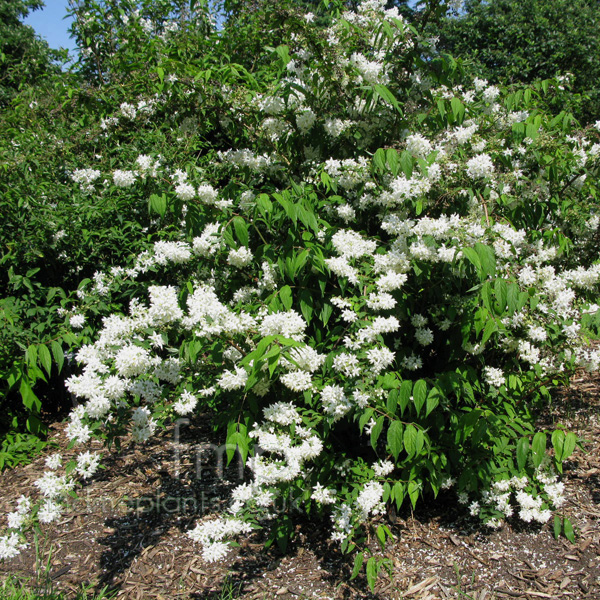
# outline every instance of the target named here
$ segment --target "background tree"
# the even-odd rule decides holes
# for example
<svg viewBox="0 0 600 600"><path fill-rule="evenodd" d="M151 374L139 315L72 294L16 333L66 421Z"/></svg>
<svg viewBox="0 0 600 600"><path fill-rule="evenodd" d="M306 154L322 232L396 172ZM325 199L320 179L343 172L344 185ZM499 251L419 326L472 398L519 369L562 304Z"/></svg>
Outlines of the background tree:
<svg viewBox="0 0 600 600"><path fill-rule="evenodd" d="M587 0L540 0L536 2L522 2L515 0L466 0L462 12L445 18L432 34L440 36L440 48L458 57L472 59L481 75L494 83L505 82L531 82L537 79L545 79L560 75L572 74L572 91L582 95L580 107L577 111L577 116L585 121L595 121L600 114L600 47L599 27L600 4Z"/></svg>
<svg viewBox="0 0 600 600"><path fill-rule="evenodd" d="M30 12L40 9L45 5L39 0L0 0L0 106L5 105L24 82L30 84L39 82L44 76L61 71L55 61L66 58L66 50L59 51L51 49L45 40L36 35L32 27L24 24L23 19L27 17Z"/></svg>

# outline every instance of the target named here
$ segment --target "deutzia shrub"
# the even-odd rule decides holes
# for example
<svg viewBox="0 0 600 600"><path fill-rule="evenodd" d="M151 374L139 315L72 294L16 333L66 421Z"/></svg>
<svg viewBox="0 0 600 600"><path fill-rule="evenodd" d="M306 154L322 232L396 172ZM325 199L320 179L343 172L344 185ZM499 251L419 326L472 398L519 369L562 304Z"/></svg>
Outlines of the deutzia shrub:
<svg viewBox="0 0 600 600"><path fill-rule="evenodd" d="M104 315L93 340L76 354L81 369L66 385L81 401L66 430L74 444L124 429L140 444L171 418L211 413L226 442L230 461L238 450L251 475L233 491L229 511L189 531L208 562L226 557L233 539L265 526L283 547L293 532L293 512L279 507L299 507L310 515L330 515L332 537L345 552L364 551L368 529L374 524L380 541L393 536L381 521L387 504L416 507L424 498L455 493L473 515L496 528L507 518L543 523L564 503L558 475L577 441L571 432L534 430L535 415L551 384L565 383L576 367L598 370L600 355L584 344L585 318L596 316L599 275L595 221L599 210L596 183L597 155L589 150L600 141L598 129L578 131L568 115L549 115L544 102L555 81L527 90L501 89L463 75L381 1L369 0L333 19L324 36L314 36L313 24L293 13L279 31L276 49L261 63L223 70L223 81L215 82L206 71L195 72L196 93L170 88L171 119L176 121L208 103L220 117L197 149L191 138L165 157L159 148L146 148L174 178L138 178L135 172L113 171L112 179L122 194L138 194L137 186L150 186L149 211L166 228L163 239L152 241L122 269L108 270L80 286L73 327L106 297L105 306L131 293L118 312ZM16 516L0 547L6 557L18 550ZM219 44L233 56L242 42L227 28ZM90 477L97 460L83 453L75 468L82 477ZM48 478L39 489L60 492L75 483ZM78 172L76 183L91 187L97 175ZM133 120L132 104L114 112ZM182 80L187 72L178 62L170 66Z"/></svg>

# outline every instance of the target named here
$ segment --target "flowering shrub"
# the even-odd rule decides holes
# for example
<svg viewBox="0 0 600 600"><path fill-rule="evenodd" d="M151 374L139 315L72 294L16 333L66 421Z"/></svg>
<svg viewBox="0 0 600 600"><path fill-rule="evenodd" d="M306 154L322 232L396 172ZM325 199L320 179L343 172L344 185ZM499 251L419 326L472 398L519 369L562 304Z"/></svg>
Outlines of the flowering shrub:
<svg viewBox="0 0 600 600"><path fill-rule="evenodd" d="M85 194L146 196L148 208L167 232L161 240L149 239L143 252L84 281L65 314L75 330L91 315L104 314L93 339L76 350L80 371L67 381L68 390L81 400L66 429L74 444L85 444L94 435L113 441L126 433L142 445L161 426L181 416L210 413L226 435L229 460L239 451L252 476L233 491L228 514L198 524L188 535L200 543L205 561L225 557L233 539L264 526L283 548L292 532L293 507L331 518L331 536L345 552L358 551L355 575L362 565L367 530L374 523L381 543L393 535L380 519L387 504L416 506L422 499L448 489L490 528L512 517L545 524L562 505L561 463L575 450L576 436L563 430L535 431L536 414L552 387L565 382L576 367L598 370L600 352L586 347L585 330L595 321L600 265L597 261L598 197L595 180L600 152L600 124L580 131L569 114L549 115L544 104L557 82L547 81L536 88L505 89L467 78L450 58L439 56L396 11L375 0L334 17L328 29L315 31L310 19L290 12L274 15L281 43L260 60L254 72L219 55L220 48L236 48L235 29L213 34L219 68L164 60L156 104L170 119L164 127L178 144L135 156L133 141L105 167L81 163L71 174L73 190ZM37 484L45 499L36 514L22 498L0 543L0 557L13 556L24 541L15 533L33 518L46 523L60 513L60 498L98 467L98 457L85 452L61 476L50 470ZM141 111L119 100L97 134L109 148ZM191 115L199 102L213 119L203 130ZM366 566L371 583L379 565L373 556ZM573 532L557 514L556 531ZM144 116L135 128L154 127ZM121 311L109 310L129 295ZM58 457L48 467L60 469Z"/></svg>

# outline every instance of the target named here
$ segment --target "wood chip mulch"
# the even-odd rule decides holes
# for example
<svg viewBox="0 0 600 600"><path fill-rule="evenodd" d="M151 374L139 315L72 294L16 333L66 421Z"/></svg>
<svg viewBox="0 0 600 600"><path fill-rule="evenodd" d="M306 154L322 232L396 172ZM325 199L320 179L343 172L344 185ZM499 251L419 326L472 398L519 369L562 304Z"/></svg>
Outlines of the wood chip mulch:
<svg viewBox="0 0 600 600"><path fill-rule="evenodd" d="M38 541L37 554L33 542L19 557L3 563L0 578L10 574L30 578L32 586L49 575L55 588L72 598L84 584L100 589L107 586L122 600L184 600L220 598L224 586L234 586L236 597L245 600L271 599L300 600L311 598L444 600L451 597L474 600L527 599L600 599L600 377L581 374L574 378L569 388L560 391L542 418L544 427L560 423L583 439L585 451L577 449L567 464L564 478L567 500L563 512L573 520L578 536L575 544L553 537L550 524L540 528L506 524L499 532L483 531L450 494L416 511L392 517L389 525L398 540L385 551L393 568L379 577L375 594L370 593L363 576L349 582L352 562L329 543L329 524L299 523L293 542L284 556L275 549L264 550L259 532L247 539L221 563L204 563L197 545L184 534L199 520L227 508L229 490L238 484L243 474L235 463L224 469L212 442L219 444L206 424L182 426L178 442L174 443L174 431L168 429L143 448L130 445L119 453L103 451L105 469L83 488L60 522L44 529ZM0 474L0 516L14 509L16 498L21 494L37 495L33 482L45 472L43 456L32 463ZM63 423L53 424L53 436L65 461L76 452L68 449Z"/></svg>

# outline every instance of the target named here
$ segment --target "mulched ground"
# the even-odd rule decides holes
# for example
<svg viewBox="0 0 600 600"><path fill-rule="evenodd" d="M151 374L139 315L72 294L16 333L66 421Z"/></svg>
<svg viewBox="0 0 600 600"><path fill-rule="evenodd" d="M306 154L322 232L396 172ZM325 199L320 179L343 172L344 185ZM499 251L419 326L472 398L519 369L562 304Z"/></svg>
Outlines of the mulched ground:
<svg viewBox="0 0 600 600"><path fill-rule="evenodd" d="M136 600L156 599L183 600L219 598L226 580L239 590L236 597L245 600L265 599L302 600L306 598L355 599L359 598L429 600L460 598L475 600L512 599L600 599L600 377L578 376L569 388L560 392L544 417L546 427L559 422L584 439L585 453L578 448L566 467L565 480L568 501L563 511L575 524L578 534L576 544L554 539L549 525L541 528L506 526L493 534L479 528L450 494L412 514L400 514L388 524L398 540L385 551L393 566L391 574L381 575L374 595L369 592L363 577L350 582L351 563L329 541L329 524L299 523L294 540L284 556L274 549L264 550L258 533L245 542L222 563L210 564L202 561L198 547L185 534L199 518L208 517L226 506L229 489L237 484L241 474L235 464L224 470L214 446L197 440L212 440L210 429L202 425L182 427L176 444L173 430L166 431L142 451L133 445L116 454L105 454L106 469L85 487L62 520L42 533L37 550L38 573L46 564L55 587L72 595L84 584L115 589L119 599ZM17 495L36 492L33 483L44 471L44 457L29 465L0 474L0 515L12 510ZM20 556L1 565L5 573L31 577L36 571L36 551L33 544ZM69 457L63 423L53 425L53 435L64 457Z"/></svg>

